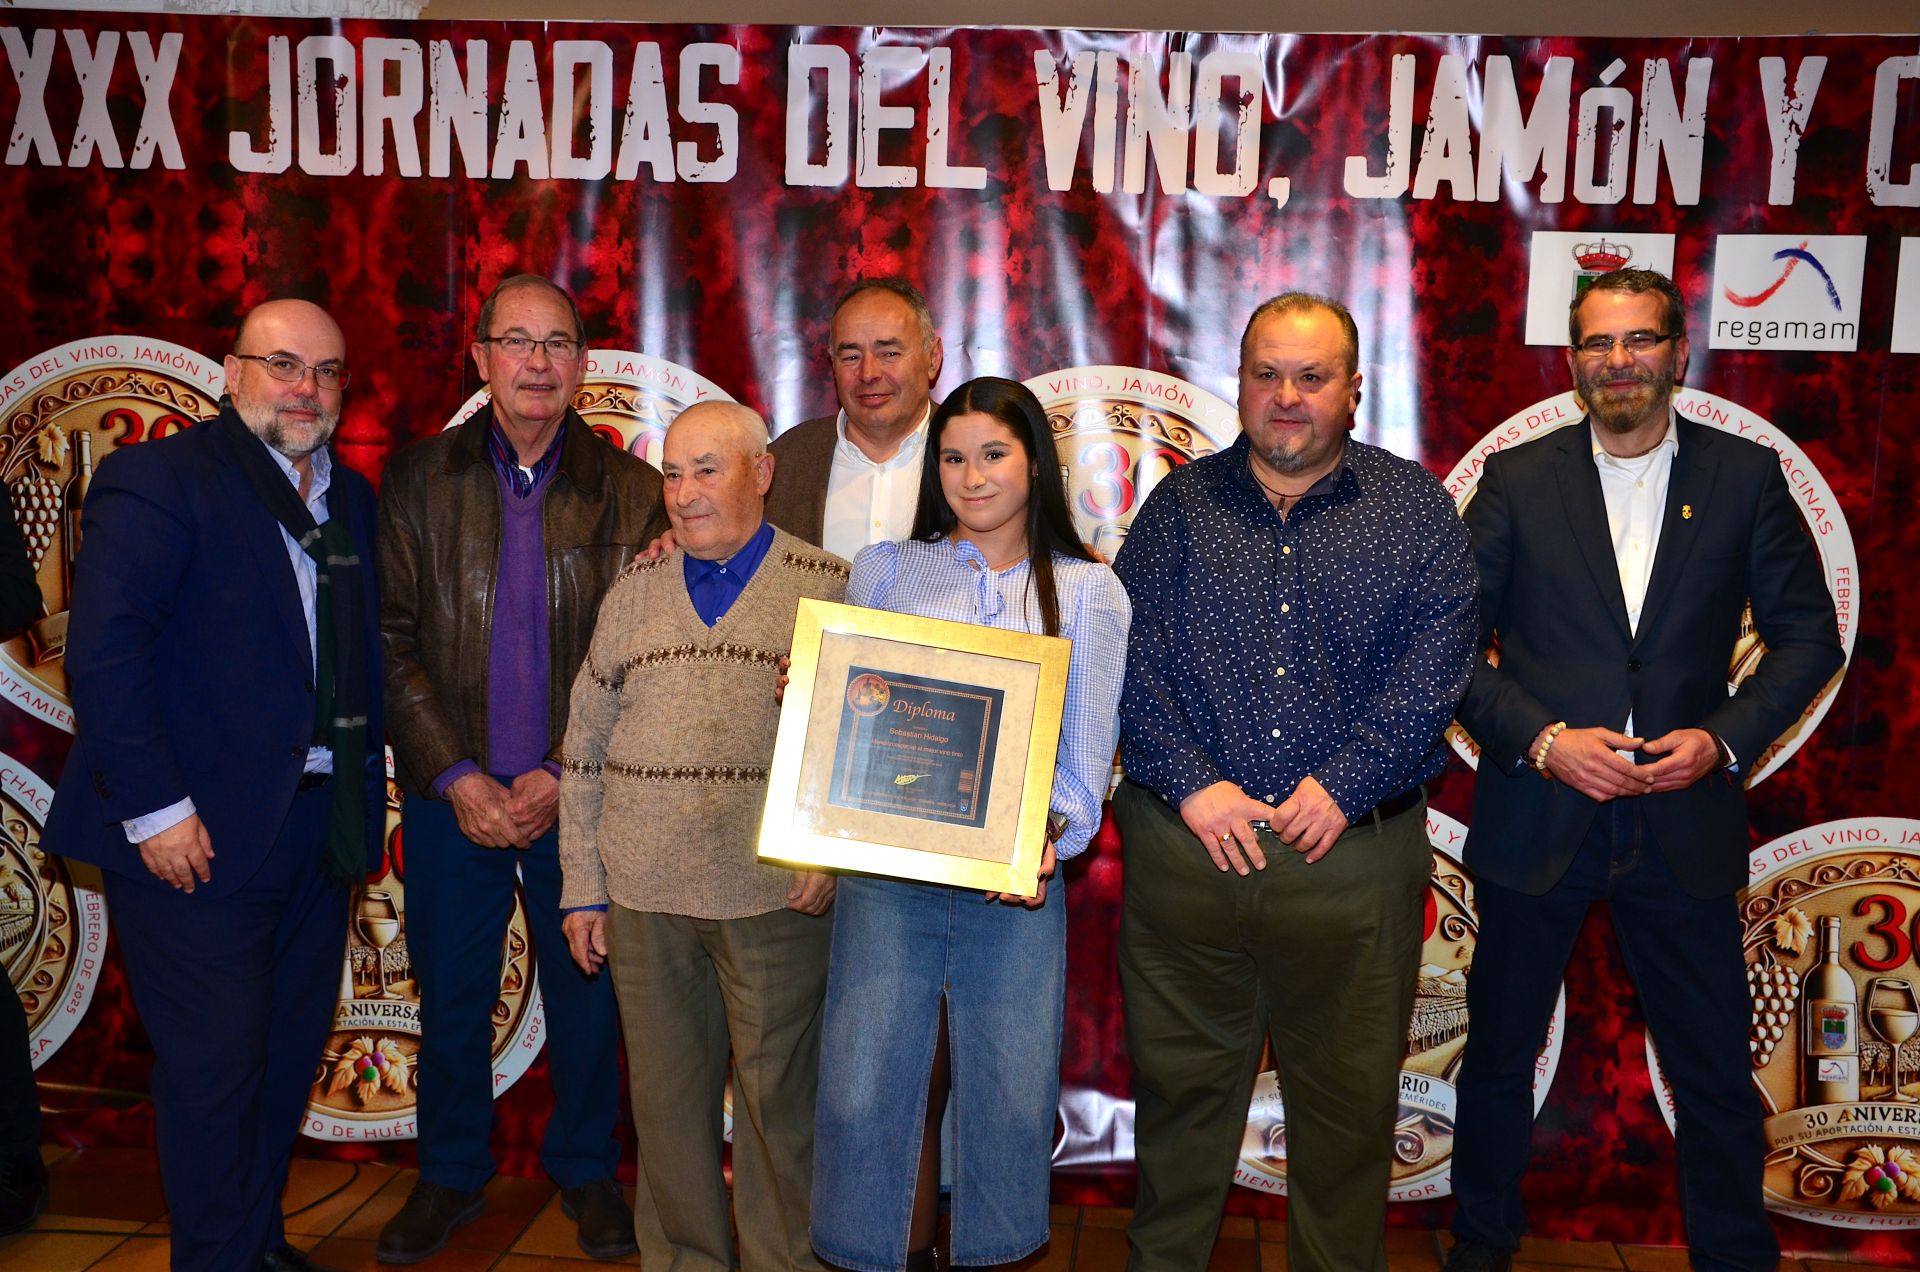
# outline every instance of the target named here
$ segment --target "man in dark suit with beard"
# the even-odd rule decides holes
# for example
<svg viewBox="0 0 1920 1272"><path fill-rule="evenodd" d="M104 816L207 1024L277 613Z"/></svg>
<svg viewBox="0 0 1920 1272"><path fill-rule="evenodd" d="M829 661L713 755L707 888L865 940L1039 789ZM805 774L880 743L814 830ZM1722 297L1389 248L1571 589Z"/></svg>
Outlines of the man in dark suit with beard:
<svg viewBox="0 0 1920 1272"><path fill-rule="evenodd" d="M227 394L217 418L116 453L99 466L86 501L66 652L78 730L44 829L44 850L98 865L135 1001L154 1048L153 1104L175 1271L309 1267L285 1241L280 1206L292 1144L331 1021L341 975L350 885L381 861L385 805L371 486L329 451L348 378L343 333L325 311L302 300L271 300L248 314L225 361Z"/></svg>
<svg viewBox="0 0 1920 1272"><path fill-rule="evenodd" d="M1482 748L1465 859L1474 874L1481 927L1468 984L1469 1029L1460 1081L1452 1184L1457 1202L1448 1272L1506 1269L1526 1227L1520 1185L1529 1156L1532 1072L1566 961L1589 904L1604 899L1675 1097L1681 1201L1695 1268L1774 1269L1780 1252L1762 1203L1761 1107L1750 1078L1747 995L1735 895L1748 879L1744 783L1769 744L1790 726L1843 661L1831 598L1773 450L1679 418L1670 401L1689 359L1684 302L1671 280L1651 271L1621 270L1596 279L1571 307L1568 367L1589 413L1582 423L1490 458L1466 513L1481 576L1481 650L1459 719ZM1730 697L1726 673L1747 605L1768 653Z"/></svg>

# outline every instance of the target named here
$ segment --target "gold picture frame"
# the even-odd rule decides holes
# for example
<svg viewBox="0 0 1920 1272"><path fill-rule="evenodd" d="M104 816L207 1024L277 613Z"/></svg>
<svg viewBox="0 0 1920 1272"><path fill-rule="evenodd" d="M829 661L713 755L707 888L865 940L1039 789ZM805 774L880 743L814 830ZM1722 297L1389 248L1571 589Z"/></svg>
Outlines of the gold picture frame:
<svg viewBox="0 0 1920 1272"><path fill-rule="evenodd" d="M803 598L799 603L789 670L758 845L760 858L793 866L822 867L1032 896L1042 855L1069 668L1068 640Z"/></svg>

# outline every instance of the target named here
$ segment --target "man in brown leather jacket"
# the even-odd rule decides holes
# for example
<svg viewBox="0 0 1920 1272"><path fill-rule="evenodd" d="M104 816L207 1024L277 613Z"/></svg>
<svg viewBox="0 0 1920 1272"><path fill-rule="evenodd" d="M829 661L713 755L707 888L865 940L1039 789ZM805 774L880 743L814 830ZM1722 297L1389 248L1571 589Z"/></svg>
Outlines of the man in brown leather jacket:
<svg viewBox="0 0 1920 1272"><path fill-rule="evenodd" d="M492 1011L499 992L500 948L512 910L516 875L522 880L544 1009L555 1103L542 1144L542 1164L562 1190L562 1208L578 1221L580 1247L595 1258L619 1257L635 1250L632 1217L613 1178L618 1155L617 1013L610 983L573 965L561 929L556 825L560 746L565 733L571 685L590 640L604 593L659 515L661 480L653 468L599 439L570 405L586 365L580 318L571 296L545 278L522 274L500 283L482 305L471 354L493 400L461 426L402 449L386 468L380 503L379 547L390 732L402 787L409 948L421 997L418 1127L420 1180L407 1202L382 1231L376 1256L385 1263L416 1263L442 1248L453 1229L483 1210L482 1188L496 1169L488 1145L492 1119Z"/></svg>

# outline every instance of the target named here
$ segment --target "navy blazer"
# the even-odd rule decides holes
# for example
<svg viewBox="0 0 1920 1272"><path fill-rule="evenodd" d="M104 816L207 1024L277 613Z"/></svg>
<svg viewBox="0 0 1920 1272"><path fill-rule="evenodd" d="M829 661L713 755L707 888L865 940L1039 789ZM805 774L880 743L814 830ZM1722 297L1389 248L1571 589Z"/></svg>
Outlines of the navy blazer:
<svg viewBox="0 0 1920 1272"><path fill-rule="evenodd" d="M1566 872L1599 807L1596 801L1532 771L1528 749L1541 729L1564 718L1570 726L1623 728L1631 712L1636 735L1649 739L1686 726L1705 728L1726 742L1747 772L1769 744L1785 732L1844 661L1831 595L1773 450L1682 418L1660 538L1637 632L1629 626L1587 421L1489 458L1464 518L1474 540L1481 581L1480 650L1458 720L1482 748L1465 859L1474 873L1525 894L1543 894ZM1742 777L1716 770L1686 789L1637 797L1656 841L1683 888L1700 898L1731 894L1746 884L1749 844ZM1748 599L1767 654L1735 693L1726 691L1729 666ZM1498 638L1497 663L1483 652Z"/></svg>
<svg viewBox="0 0 1920 1272"><path fill-rule="evenodd" d="M254 492L226 434L197 424L171 436L115 451L99 465L85 503L65 656L78 728L44 829L44 850L146 881L151 877L120 824L191 796L213 846L209 895L229 894L250 879L274 842L290 807L314 731L313 662L295 574L279 524ZM371 486L336 457L332 480L342 491L366 589L369 750L366 768L369 870L381 864L386 803Z"/></svg>

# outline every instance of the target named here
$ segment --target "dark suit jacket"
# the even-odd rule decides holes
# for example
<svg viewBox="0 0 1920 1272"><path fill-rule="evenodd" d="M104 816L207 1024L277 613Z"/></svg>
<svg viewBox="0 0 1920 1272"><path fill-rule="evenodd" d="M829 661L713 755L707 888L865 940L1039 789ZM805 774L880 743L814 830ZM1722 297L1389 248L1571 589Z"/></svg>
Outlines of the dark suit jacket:
<svg viewBox="0 0 1920 1272"><path fill-rule="evenodd" d="M83 512L83 545L76 567L66 658L78 727L42 837L45 850L144 880L150 877L120 823L191 797L213 845L210 895L228 894L251 878L275 840L294 795L314 729L313 660L293 568L278 522L255 494L226 436L207 424L113 453L98 467ZM372 555L373 493L366 480L335 459L332 481L342 486L365 585L370 750L366 770L369 869L380 862L386 808L376 590Z"/></svg>
<svg viewBox="0 0 1920 1272"><path fill-rule="evenodd" d="M776 526L814 546L822 546L825 506L834 451L838 441L837 414L803 422L773 440L769 448L775 459L775 473L765 506L765 517Z"/></svg>
<svg viewBox="0 0 1920 1272"><path fill-rule="evenodd" d="M1572 727L1623 727L1632 713L1636 735L1650 739L1681 727L1702 727L1726 741L1745 771L1795 719L1843 661L1832 604L1815 551L1771 449L1682 419L1662 530L1636 636L1629 627L1587 422L1490 458L1466 512L1481 576L1481 649L1498 639L1498 664L1481 654L1457 718L1482 748L1466 855L1469 868L1498 884L1530 894L1545 893L1564 873L1598 809L1596 801L1532 771L1528 749L1541 728L1564 718ZM1678 880L1696 897L1726 895L1745 885L1749 844L1741 777L1717 770L1687 789L1638 798L1647 823ZM1726 676L1748 598L1767 651L1757 670L1729 697Z"/></svg>

